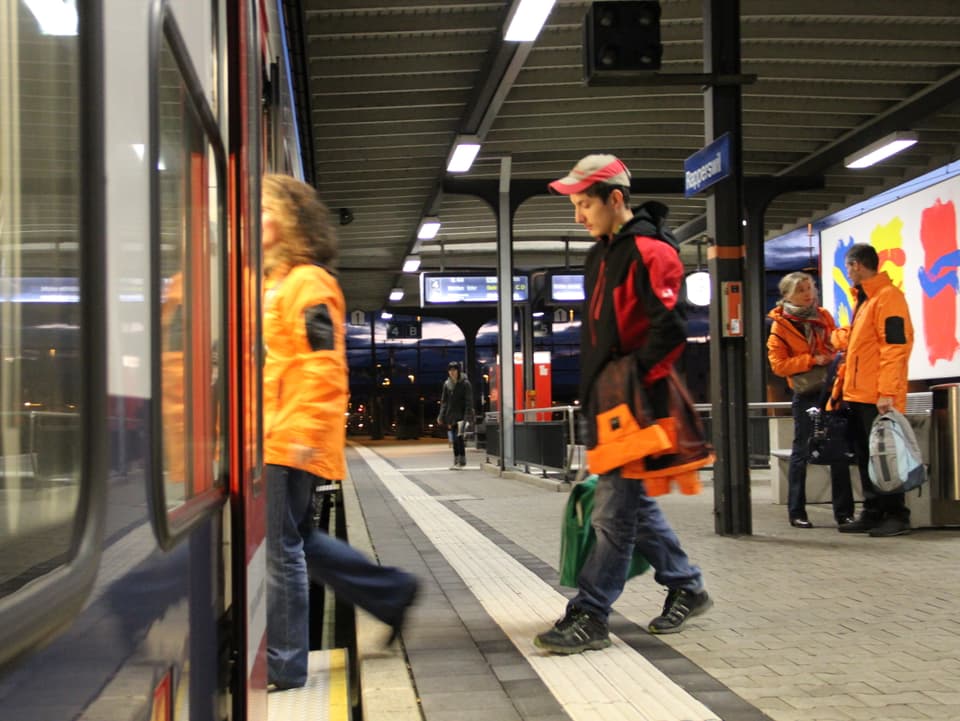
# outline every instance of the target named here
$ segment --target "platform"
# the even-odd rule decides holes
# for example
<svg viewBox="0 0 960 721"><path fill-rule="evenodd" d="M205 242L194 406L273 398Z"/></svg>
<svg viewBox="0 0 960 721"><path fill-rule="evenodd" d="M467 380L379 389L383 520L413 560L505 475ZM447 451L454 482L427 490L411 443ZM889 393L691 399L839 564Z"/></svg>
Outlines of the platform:
<svg viewBox="0 0 960 721"><path fill-rule="evenodd" d="M364 721L518 721L635 719L653 721L812 721L960 719L960 620L956 611L960 590L960 530L918 531L906 537L882 538L837 533L829 504L808 507L814 530L790 528L784 506L772 503L769 478L753 485L753 536L734 538L715 535L710 480L701 496L664 496L660 503L692 560L702 567L715 607L675 636L652 636L643 629L659 612L666 593L648 573L629 582L611 620L613 647L572 657L552 657L533 647L532 638L562 615L569 589L558 586L559 525L566 494L544 484L493 475L481 468L482 452L470 450L465 471L449 471L450 452L443 440L354 444L349 451L350 478L345 485L350 539L384 563L403 567L420 576L424 588L399 645L382 650L387 629L362 613L359 628Z"/></svg>

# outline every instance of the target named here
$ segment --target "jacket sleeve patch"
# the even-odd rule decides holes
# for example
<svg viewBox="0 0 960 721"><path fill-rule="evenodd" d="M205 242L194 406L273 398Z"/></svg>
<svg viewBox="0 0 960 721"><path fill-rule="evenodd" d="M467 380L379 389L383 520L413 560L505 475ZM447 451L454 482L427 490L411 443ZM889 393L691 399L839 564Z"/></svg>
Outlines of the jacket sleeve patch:
<svg viewBox="0 0 960 721"><path fill-rule="evenodd" d="M891 316L885 319L885 326L884 331L887 344L907 344L905 329L905 325L903 317L897 316Z"/></svg>
<svg viewBox="0 0 960 721"><path fill-rule="evenodd" d="M306 335L312 351L334 350L335 346L333 322L327 304L320 304L308 308L304 311L305 317Z"/></svg>

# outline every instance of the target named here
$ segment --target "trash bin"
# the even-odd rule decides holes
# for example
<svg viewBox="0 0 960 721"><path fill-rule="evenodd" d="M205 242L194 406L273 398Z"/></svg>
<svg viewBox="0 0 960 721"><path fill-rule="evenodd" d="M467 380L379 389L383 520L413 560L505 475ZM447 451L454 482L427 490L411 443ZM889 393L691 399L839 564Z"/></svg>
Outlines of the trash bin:
<svg viewBox="0 0 960 721"><path fill-rule="evenodd" d="M930 438L930 464L931 496L935 499L960 501L960 382L932 386L932 404Z"/></svg>

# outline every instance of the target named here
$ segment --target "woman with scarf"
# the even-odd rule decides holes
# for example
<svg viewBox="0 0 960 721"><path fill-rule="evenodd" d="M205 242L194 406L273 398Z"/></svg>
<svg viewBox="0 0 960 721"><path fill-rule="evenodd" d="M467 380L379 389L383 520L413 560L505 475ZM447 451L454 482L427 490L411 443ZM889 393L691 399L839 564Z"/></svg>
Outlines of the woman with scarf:
<svg viewBox="0 0 960 721"><path fill-rule="evenodd" d="M794 422L794 437L788 475L788 512L790 525L799 528L813 528L806 511L806 491L807 445L812 429L812 421L807 411L818 404L826 375L825 370L836 354L830 343L830 336L836 325L830 313L818 304L817 292L812 276L803 272L794 272L785 276L779 283L781 299L769 314L772 324L767 342L768 358L775 374L786 378L793 392L792 411ZM830 465L833 511L838 526L850 522L854 508L849 466L845 464Z"/></svg>

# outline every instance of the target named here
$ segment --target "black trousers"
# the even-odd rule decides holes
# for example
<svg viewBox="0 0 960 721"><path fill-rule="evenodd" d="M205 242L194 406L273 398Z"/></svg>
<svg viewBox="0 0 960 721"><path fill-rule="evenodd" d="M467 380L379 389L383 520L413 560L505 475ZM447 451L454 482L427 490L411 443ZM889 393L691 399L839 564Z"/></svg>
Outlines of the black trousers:
<svg viewBox="0 0 960 721"><path fill-rule="evenodd" d="M851 410L850 419L850 435L853 448L856 455L864 496L864 516L876 520L891 517L905 521L909 521L910 511L905 505L905 493L887 494L880 494L869 481L869 436L872 423L879 414L875 404L847 402Z"/></svg>

